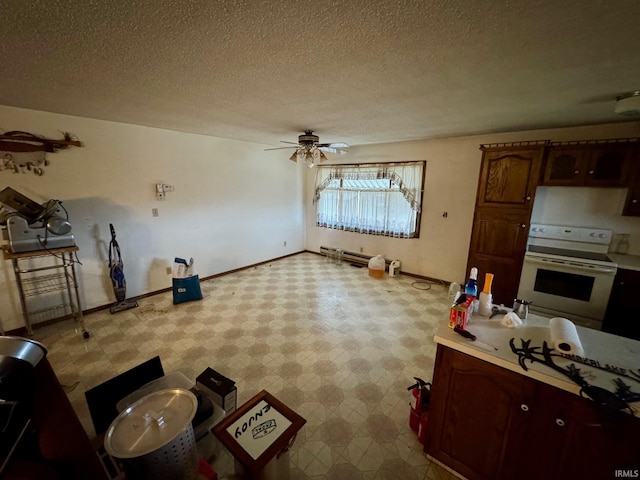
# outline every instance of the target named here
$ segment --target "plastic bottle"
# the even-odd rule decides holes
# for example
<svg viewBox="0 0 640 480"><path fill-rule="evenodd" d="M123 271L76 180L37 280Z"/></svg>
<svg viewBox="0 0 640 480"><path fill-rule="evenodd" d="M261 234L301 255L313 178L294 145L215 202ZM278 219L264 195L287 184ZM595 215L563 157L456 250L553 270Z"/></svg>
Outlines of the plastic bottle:
<svg viewBox="0 0 640 480"><path fill-rule="evenodd" d="M375 278L380 279L384 278L386 263L384 258L381 254L371 258L368 263L368 270L369 276Z"/></svg>
<svg viewBox="0 0 640 480"><path fill-rule="evenodd" d="M455 302L457 300L461 293L461 288L459 284L455 282L452 282L449 287L449 299L451 302Z"/></svg>
<svg viewBox="0 0 640 480"><path fill-rule="evenodd" d="M478 293L477 282L477 277L478 271L476 267L472 267L470 271L470 275L468 280L465 286L465 294L477 297Z"/></svg>
<svg viewBox="0 0 640 480"><path fill-rule="evenodd" d="M392 277L398 276L400 273L400 261L398 260L394 260L390 262L389 267L389 276Z"/></svg>
<svg viewBox="0 0 640 480"><path fill-rule="evenodd" d="M476 267L471 268L471 269L469 278L465 287L465 293L468 299L469 297L473 297L472 306L472 312L477 312L479 307L478 295L477 278L478 271Z"/></svg>
<svg viewBox="0 0 640 480"><path fill-rule="evenodd" d="M479 306L478 311L480 315L485 316L490 316L492 311L492 299L491 288L494 275L490 273L485 273L485 280L483 290L479 296Z"/></svg>

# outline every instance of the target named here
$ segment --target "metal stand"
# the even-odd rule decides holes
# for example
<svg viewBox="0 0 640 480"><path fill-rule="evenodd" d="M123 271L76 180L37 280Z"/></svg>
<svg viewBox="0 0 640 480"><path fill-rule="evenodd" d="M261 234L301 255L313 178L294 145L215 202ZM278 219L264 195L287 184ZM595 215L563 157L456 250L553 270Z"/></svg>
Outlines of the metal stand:
<svg viewBox="0 0 640 480"><path fill-rule="evenodd" d="M75 269L74 253L78 251L77 246L21 253L11 253L4 245L3 252L4 260L11 260L19 292L24 322L28 335L33 335L31 316L51 314L58 312L63 316L69 311L74 320L80 323L84 338L89 338L90 334L86 329L83 318ZM59 305L50 306L36 310L29 310L27 298L38 296L59 291L66 291L66 302ZM29 266L24 268L19 265L21 261L31 260L42 257L41 266L35 267ZM48 261L53 263L47 265Z"/></svg>

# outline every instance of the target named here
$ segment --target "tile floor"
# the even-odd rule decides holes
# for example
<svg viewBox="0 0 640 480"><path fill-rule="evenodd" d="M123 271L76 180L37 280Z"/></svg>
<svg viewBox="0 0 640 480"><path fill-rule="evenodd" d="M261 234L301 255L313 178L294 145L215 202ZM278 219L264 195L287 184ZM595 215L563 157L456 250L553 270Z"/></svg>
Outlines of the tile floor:
<svg viewBox="0 0 640 480"><path fill-rule="evenodd" d="M409 428L409 391L414 376L431 380L435 350L432 338L437 322L446 321L448 302L447 288L402 275L378 280L368 276L367 269L328 262L325 257L310 253L303 253L201 283L204 300L173 306L171 292L142 299L138 308L112 315L107 310L84 317L91 337L86 341L72 321L36 328L34 337L49 348L48 358L63 385L80 384L68 394L90 438L95 435L83 392L158 354L166 373L178 370L192 379L210 366L237 382L239 406L264 388L308 420L298 436L290 454L292 479L447 479L455 477L426 458L414 432Z"/></svg>

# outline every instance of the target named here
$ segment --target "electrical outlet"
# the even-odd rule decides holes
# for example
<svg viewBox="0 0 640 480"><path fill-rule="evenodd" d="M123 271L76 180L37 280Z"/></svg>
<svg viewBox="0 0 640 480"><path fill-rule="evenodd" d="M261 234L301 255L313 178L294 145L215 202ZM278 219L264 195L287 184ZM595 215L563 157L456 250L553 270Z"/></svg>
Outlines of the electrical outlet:
<svg viewBox="0 0 640 480"><path fill-rule="evenodd" d="M159 212L157 208L152 208L152 215L153 217L157 217L159 216Z"/></svg>
<svg viewBox="0 0 640 480"><path fill-rule="evenodd" d="M363 253L363 247L360 247L360 253Z"/></svg>
<svg viewBox="0 0 640 480"><path fill-rule="evenodd" d="M164 200L165 200L165 196L164 185L161 183L156 183L156 199L161 201Z"/></svg>
<svg viewBox="0 0 640 480"><path fill-rule="evenodd" d="M166 271L167 275L171 275L172 273L172 267L167 266L166 269Z"/></svg>
<svg viewBox="0 0 640 480"><path fill-rule="evenodd" d="M286 247L287 245L287 241L284 241L283 243L283 247Z"/></svg>

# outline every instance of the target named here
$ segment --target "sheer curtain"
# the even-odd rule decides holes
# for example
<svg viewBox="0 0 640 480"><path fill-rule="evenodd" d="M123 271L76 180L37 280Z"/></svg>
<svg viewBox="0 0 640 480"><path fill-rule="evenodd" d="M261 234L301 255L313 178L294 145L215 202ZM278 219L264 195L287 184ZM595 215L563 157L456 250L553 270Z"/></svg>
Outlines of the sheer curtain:
<svg viewBox="0 0 640 480"><path fill-rule="evenodd" d="M426 161L415 162L374 164L317 166L315 192L316 222L318 226L370 234L389 236L400 238L413 238L418 236L419 216L421 208L423 179Z"/></svg>

